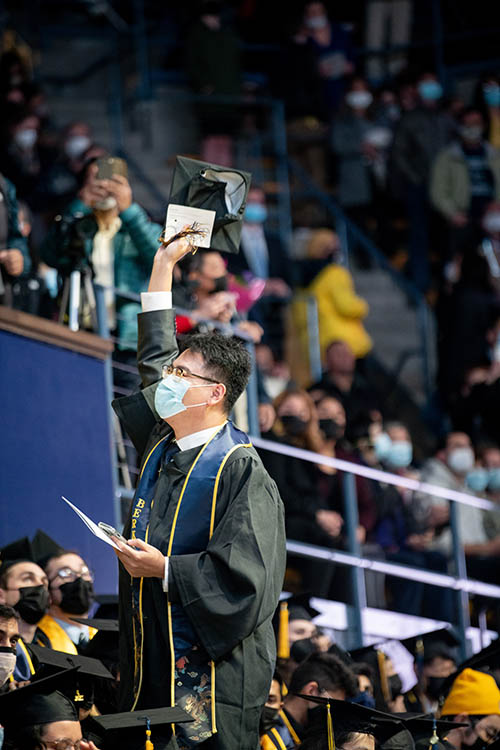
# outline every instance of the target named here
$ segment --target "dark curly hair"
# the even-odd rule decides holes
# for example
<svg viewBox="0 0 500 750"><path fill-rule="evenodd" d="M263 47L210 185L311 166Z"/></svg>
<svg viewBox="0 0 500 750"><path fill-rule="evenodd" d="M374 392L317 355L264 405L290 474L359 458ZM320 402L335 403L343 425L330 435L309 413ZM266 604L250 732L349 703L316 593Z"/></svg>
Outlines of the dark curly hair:
<svg viewBox="0 0 500 750"><path fill-rule="evenodd" d="M227 415L231 412L237 400L245 389L251 373L251 358L243 342L235 337L228 337L217 331L212 331L208 333L199 333L188 336L182 341L183 352L187 349L200 354L204 361L205 370L207 374L225 385L226 393L224 400L224 405Z"/></svg>
<svg viewBox="0 0 500 750"><path fill-rule="evenodd" d="M330 691L336 689L344 690L346 699L354 697L358 691L357 679L352 670L348 667L337 657L332 654L324 653L318 653L311 655L301 663L293 673L290 681L289 690L291 694L301 693L305 685L312 681L317 682L320 689Z"/></svg>

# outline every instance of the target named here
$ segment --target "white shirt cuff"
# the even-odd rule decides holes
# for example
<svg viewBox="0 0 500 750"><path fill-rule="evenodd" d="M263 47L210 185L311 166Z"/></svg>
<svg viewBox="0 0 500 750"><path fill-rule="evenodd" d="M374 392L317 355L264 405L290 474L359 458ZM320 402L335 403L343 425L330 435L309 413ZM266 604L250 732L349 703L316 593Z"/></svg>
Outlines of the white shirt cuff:
<svg viewBox="0 0 500 750"><path fill-rule="evenodd" d="M168 576L169 562L169 558L165 555L165 560L164 575L162 583L163 590L166 594L168 591Z"/></svg>
<svg viewBox="0 0 500 750"><path fill-rule="evenodd" d="M170 309L172 308L172 291L166 291L164 292L149 292L141 293L141 301L142 311L146 312Z"/></svg>

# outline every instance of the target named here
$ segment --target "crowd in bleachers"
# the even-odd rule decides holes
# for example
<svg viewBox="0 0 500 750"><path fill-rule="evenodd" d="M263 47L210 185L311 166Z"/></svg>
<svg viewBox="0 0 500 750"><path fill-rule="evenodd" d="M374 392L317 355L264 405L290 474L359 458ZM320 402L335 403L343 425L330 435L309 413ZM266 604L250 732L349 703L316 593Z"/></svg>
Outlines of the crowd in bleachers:
<svg viewBox="0 0 500 750"><path fill-rule="evenodd" d="M269 228L265 187L254 184L248 195L240 254L225 257L217 251L199 252L181 262L173 289L179 335L214 322L233 324L256 345L260 429L274 442L299 447L492 500L500 500L500 439L496 406L499 400L500 246L500 78L495 72L478 80L474 99L448 98L433 71L410 72L399 53L390 62L390 76L379 74L375 59L362 76L347 26L331 21L322 2L308 2L285 49L284 62L289 74L279 93L285 99L290 153L299 160L320 187L332 193L346 213L416 285L434 307L438 326L437 412L440 424L439 444L423 453L412 426L399 420L369 376L367 356L378 351L362 323L369 313L367 302L357 295L336 228L308 215L307 205L297 206L293 244L287 248ZM95 283L119 292L106 294L110 325L116 338L115 385L119 394L135 387L136 301L118 295L144 291L162 227L134 200L133 186L124 174L101 178L97 160L107 156L106 144L95 143L89 122L55 123L45 96L22 53L13 49L3 53L0 63L1 140L0 145L0 256L3 303L57 320L65 281L71 269L89 270ZM367 555L441 572L453 571L449 503L437 497L357 477L358 541ZM306 463L267 451L262 456L286 503L288 536L292 538L342 550L346 547L342 473L320 463ZM221 3L207 3L188 36L187 77L194 91L231 95L242 91L237 49ZM500 526L497 513L459 505L458 520L470 576L498 584ZM392 579L370 589L375 605L453 620L451 597L426 584ZM205 119L200 155L222 161L230 154L234 129L225 132L225 106L216 104ZM299 366L306 358L309 323L301 294L305 291L316 299L324 376L315 384ZM316 563L298 565L296 587L342 599L342 578L332 566L331 575L318 577ZM352 266L364 265L368 259L353 248ZM212 68L199 62L212 58Z"/></svg>

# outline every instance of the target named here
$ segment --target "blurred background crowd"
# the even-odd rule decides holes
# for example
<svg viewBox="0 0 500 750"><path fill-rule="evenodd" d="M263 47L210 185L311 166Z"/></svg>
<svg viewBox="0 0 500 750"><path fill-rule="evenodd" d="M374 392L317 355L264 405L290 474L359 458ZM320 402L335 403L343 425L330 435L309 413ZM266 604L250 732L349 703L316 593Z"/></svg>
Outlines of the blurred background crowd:
<svg viewBox="0 0 500 750"><path fill-rule="evenodd" d="M494 16L468 4L378 0L340 4L316 2L266 4L261 2L139 3L49 2L33 5L33 18L6 2L0 62L0 293L5 306L67 324L69 277L75 269L105 290L106 322L115 343L113 369L115 394L124 395L139 385L135 368L136 316L162 229L175 153L253 172L238 256L201 250L181 263L173 290L179 335L217 324L254 344L257 373L254 431L276 444L319 453L314 463L263 448L260 455L284 498L288 538L337 550L358 548L363 556L441 573L457 573L452 534L457 530L469 577L500 585L500 428L497 416L500 399L500 66L488 28L495 29ZM457 615L453 591L418 581L367 573L367 600L371 606L455 623ZM492 501L487 509L459 503L451 514L449 500L393 483L356 476L357 522L354 542L346 533L343 474L320 458L336 458ZM344 568L290 555L285 588L348 603L349 593ZM123 485L132 487L138 470L132 447L120 433L118 443ZM123 158L129 171L103 177L99 164L109 156ZM486 609L492 629L498 629L498 607L479 598L473 601L473 618ZM93 320L92 299L85 299L79 324L102 331ZM244 404L237 423L249 427Z"/></svg>

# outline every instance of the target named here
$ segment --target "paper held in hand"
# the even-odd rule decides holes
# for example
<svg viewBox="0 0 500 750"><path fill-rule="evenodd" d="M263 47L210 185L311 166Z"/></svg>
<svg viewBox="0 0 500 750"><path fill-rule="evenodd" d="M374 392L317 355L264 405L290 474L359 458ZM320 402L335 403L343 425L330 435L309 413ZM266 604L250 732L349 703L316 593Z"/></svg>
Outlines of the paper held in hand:
<svg viewBox="0 0 500 750"><path fill-rule="evenodd" d="M210 246L216 213L215 211L190 207L176 204L169 204L167 212L164 236L166 241L181 231L187 226L195 226L198 232L190 237L193 245L200 248L210 248Z"/></svg>
<svg viewBox="0 0 500 750"><path fill-rule="evenodd" d="M120 549L105 532L96 524L84 513L66 498L63 495L62 498L72 509L80 518L92 533L101 540L118 550Z"/></svg>

